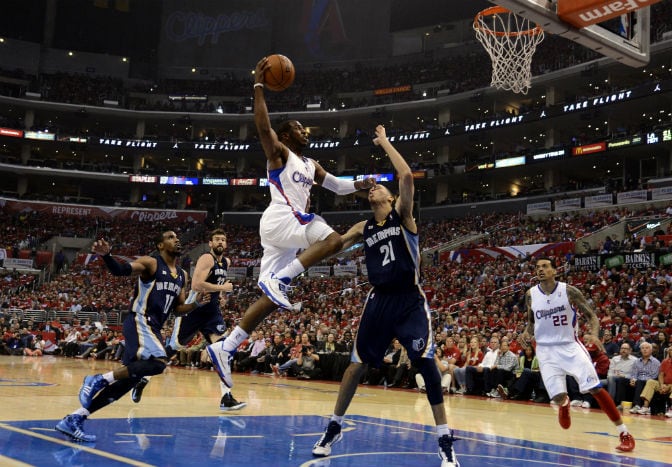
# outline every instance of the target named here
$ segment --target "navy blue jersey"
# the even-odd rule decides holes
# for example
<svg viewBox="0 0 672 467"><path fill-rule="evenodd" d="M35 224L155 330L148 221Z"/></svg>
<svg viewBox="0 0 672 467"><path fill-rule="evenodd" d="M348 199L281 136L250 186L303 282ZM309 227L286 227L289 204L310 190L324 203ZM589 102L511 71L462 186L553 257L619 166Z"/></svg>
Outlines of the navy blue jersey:
<svg viewBox="0 0 672 467"><path fill-rule="evenodd" d="M135 313L136 319L145 322L155 333L159 333L164 323L176 305L176 300L185 284L185 272L179 267L174 275L161 256L156 255L157 269L153 278L146 283L139 276L131 306L131 311Z"/></svg>
<svg viewBox="0 0 672 467"><path fill-rule="evenodd" d="M376 222L375 218L370 219L365 223L363 235L366 263L369 281L374 287L390 291L407 291L419 283L419 265L420 261L418 235L410 232L403 226L401 218L394 208L382 223Z"/></svg>
<svg viewBox="0 0 672 467"><path fill-rule="evenodd" d="M214 261L213 267L211 268L205 281L208 283L216 285L222 285L227 281L228 269L228 262L226 257L222 257L221 263L213 253L208 253L213 257ZM210 292L211 300L206 306L214 309L219 310L219 302L220 292Z"/></svg>

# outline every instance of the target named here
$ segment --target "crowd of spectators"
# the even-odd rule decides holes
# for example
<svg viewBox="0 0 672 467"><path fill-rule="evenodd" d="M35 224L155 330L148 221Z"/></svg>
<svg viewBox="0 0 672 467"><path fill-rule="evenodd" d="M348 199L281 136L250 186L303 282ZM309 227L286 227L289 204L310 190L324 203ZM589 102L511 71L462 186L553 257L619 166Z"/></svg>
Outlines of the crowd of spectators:
<svg viewBox="0 0 672 467"><path fill-rule="evenodd" d="M532 369L533 355L527 355L517 339L527 323L523 307L523 292L533 284L534 258L528 256L512 260L501 257L486 263L441 261L423 266L424 288L433 312L433 325L442 354L437 363L442 370L446 392L451 392L547 402L545 391ZM61 353L68 356L120 359L124 337L118 334L120 315L127 309L131 291L128 278L111 277L99 260L86 264L77 264L35 287L3 292L0 325L3 335L2 351L11 354ZM296 313L279 312L271 316L242 347L236 365L239 370L263 373L291 374L307 379L339 377L338 361L346 361L368 288L365 277L333 277L324 278L301 277L296 280L292 300L304 302L301 311ZM630 347L635 359L647 357L647 342L651 344L651 357L663 362L670 346L669 337L672 333L672 272L666 267L644 269L604 267L596 272L574 270L564 255L556 258L563 266L561 279L581 289L597 312L601 329L600 343L606 356L612 359L623 350L623 343ZM366 383L410 388L417 384L413 367L403 356L403 351L392 343L384 368L368 372ZM665 410L665 403L651 402L651 391L644 391L653 376L644 372L641 376L629 375L612 392L617 402L632 399L635 413L645 415ZM229 326L235 324L259 293L254 279L238 279L223 312ZM252 229L228 226L230 242L228 254L249 266L259 252ZM209 367L202 350L202 342L194 341L174 357L174 365ZM550 220L534 221L525 217L523 232L530 230L529 241L539 241L538 230L551 229ZM504 220L491 215L469 221L487 230L505 221L521 223L521 216L514 215ZM20 310L67 310L59 318L35 322ZM439 233L451 220L424 226L431 238L441 238ZM622 211L598 216L598 226L612 222L629 213ZM591 401L576 393L574 405L590 406ZM109 231L129 234L129 225L119 225ZM587 330L587 323L580 317L578 326L581 337ZM579 224L568 230L578 233L586 219L577 218ZM146 246L141 242L133 245L137 255ZM662 380L653 393L667 390ZM328 354L340 355L342 359L329 358ZM172 332L169 326L165 331L166 336Z"/></svg>

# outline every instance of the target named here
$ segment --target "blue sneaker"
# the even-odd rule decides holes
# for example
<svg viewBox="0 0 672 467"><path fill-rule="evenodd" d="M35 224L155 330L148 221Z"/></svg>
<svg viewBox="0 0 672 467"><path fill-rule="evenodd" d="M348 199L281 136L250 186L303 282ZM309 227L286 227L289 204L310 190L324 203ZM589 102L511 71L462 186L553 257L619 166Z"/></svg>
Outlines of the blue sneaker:
<svg viewBox="0 0 672 467"><path fill-rule="evenodd" d="M231 372L231 362L233 358L233 354L223 349L223 342L216 342L207 346L206 349L211 359L214 368L218 374L221 380L227 387L232 388L233 386L233 382Z"/></svg>
<svg viewBox="0 0 672 467"><path fill-rule="evenodd" d="M55 429L60 432L68 436L77 442L92 443L96 441L96 436L87 434L83 430L83 423L86 418L83 415L71 414L65 417L56 425Z"/></svg>
<svg viewBox="0 0 672 467"><path fill-rule="evenodd" d="M272 272L271 275L265 279L258 282L258 284L266 296L277 305L285 309L291 310L294 308L288 298L287 293L290 287L288 282L286 282L280 279Z"/></svg>
<svg viewBox="0 0 672 467"><path fill-rule="evenodd" d="M109 383L103 378L102 374L95 374L97 375L86 376L84 379L83 384L79 392L79 400L83 408L89 409L94 397L99 391L108 386Z"/></svg>

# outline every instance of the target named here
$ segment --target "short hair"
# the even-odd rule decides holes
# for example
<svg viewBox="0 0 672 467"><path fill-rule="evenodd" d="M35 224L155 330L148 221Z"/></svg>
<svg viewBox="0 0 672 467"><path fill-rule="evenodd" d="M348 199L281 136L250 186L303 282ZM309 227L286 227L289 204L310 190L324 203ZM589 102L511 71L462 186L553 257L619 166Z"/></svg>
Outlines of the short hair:
<svg viewBox="0 0 672 467"><path fill-rule="evenodd" d="M226 237L226 232L221 228L217 228L211 231L209 237L211 241L215 236L220 235L224 235L222 236Z"/></svg>
<svg viewBox="0 0 672 467"><path fill-rule="evenodd" d="M291 132L292 128L292 123L296 122L296 120L285 120L277 127L276 134L279 136L284 133L290 134L289 133Z"/></svg>
<svg viewBox="0 0 672 467"><path fill-rule="evenodd" d="M172 231L170 230L162 230L155 236L154 240L154 244L157 250L158 250L158 245L164 241L165 235L166 233Z"/></svg>
<svg viewBox="0 0 672 467"><path fill-rule="evenodd" d="M535 266L540 261L545 260L549 261L552 268L556 269L556 266L555 259L545 256L541 256L537 258L535 262Z"/></svg>

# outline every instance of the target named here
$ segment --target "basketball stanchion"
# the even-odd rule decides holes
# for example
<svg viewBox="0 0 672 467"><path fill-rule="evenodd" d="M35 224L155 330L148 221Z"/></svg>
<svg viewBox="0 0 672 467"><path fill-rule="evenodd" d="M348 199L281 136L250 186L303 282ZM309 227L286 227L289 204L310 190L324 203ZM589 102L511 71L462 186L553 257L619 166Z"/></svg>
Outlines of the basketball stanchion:
<svg viewBox="0 0 672 467"><path fill-rule="evenodd" d="M544 33L542 28L526 18L516 15L504 7L496 6L480 11L474 19L473 26L476 36L488 53L492 61L492 71L491 86L501 89L523 94L527 94L531 84L531 61L537 45L544 39Z"/></svg>

